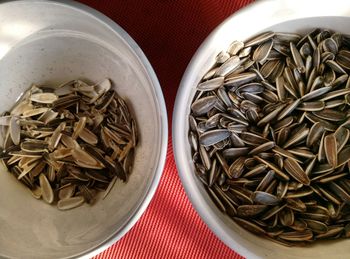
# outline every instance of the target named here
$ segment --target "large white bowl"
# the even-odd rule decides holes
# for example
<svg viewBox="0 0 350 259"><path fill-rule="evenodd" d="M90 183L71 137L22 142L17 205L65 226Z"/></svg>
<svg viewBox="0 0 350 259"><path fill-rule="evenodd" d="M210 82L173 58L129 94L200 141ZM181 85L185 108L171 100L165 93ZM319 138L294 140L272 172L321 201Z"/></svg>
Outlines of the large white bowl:
<svg viewBox="0 0 350 259"><path fill-rule="evenodd" d="M98 81L108 77L114 81L117 92L131 104L140 132L140 141L136 151L134 168L127 184L119 182L105 200L101 200L92 206L85 205L70 211L58 211L56 207L48 205L31 197L30 193L11 174L0 171L0 258L66 258L84 256L88 258L100 252L119 239L134 225L148 205L158 185L166 157L167 139L167 114L161 89L154 71L142 51L126 32L112 21L100 13L76 2L34 1L15 1L0 4L0 112L8 109L13 105L17 98L31 83L44 84L57 84L69 80L80 78Z"/></svg>
<svg viewBox="0 0 350 259"><path fill-rule="evenodd" d="M248 258L330 258L350 258L350 240L344 240L333 242L319 242L311 247L301 248L287 248L262 238L258 237L243 229L222 213L219 210L211 200L201 183L195 176L188 139L188 116L190 112L190 104L194 95L196 86L204 74L213 64L214 58L220 51L225 50L233 40L244 40L262 31L271 30L285 32L297 32L304 33L316 27L326 28L350 34L350 1L346 0L270 0L266 1L259 1L241 10L229 18L216 28L199 48L188 67L183 77L176 99L173 117L173 141L175 158L180 177L190 201L201 217L210 228L227 246Z"/></svg>

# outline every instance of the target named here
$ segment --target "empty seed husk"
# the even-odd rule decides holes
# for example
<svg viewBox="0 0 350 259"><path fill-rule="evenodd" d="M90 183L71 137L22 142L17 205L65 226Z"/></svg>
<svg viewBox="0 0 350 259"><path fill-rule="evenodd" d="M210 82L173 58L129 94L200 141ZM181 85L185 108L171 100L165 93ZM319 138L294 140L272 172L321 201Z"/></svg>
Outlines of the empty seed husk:
<svg viewBox="0 0 350 259"><path fill-rule="evenodd" d="M49 204L56 204L59 210L66 210L75 208L85 203L92 204L96 201L98 192L104 192L104 199L110 192L118 178L125 182L130 174L134 159L134 150L137 144L139 137L136 123L130 112L127 104L112 88L112 83L108 78L99 83L90 85L80 80L74 80L59 86L38 86L34 85L23 95L10 112L0 117L0 124L6 131L1 137L2 162L17 179L30 189L34 198L43 200ZM230 131L226 130L225 136L208 133L201 140L201 144L205 143L213 145L229 137ZM209 83L203 84L201 89L209 91L216 89L213 85L223 85L224 77ZM199 114L207 109L200 101L197 107Z"/></svg>

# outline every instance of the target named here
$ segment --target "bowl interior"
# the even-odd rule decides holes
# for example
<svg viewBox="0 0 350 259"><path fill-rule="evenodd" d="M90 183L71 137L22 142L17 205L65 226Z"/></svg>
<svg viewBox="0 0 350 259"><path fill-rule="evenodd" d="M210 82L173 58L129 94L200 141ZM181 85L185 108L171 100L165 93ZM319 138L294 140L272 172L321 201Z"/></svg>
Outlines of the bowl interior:
<svg viewBox="0 0 350 259"><path fill-rule="evenodd" d="M134 167L127 184L119 181L106 199L101 199L92 206L85 205L70 211L58 211L56 207L34 199L26 188L19 184L13 176L1 169L0 176L0 257L53 258L75 256L92 250L117 234L118 238L130 228L136 214L140 214L140 208L152 194L151 186L160 178L158 167L161 160L164 144L164 131L165 115L160 113L163 107L146 67L135 53L133 49L125 40L123 36L117 33L90 14L79 9L63 4L34 1L29 4L25 1L0 4L0 13L2 17L0 44L0 87L1 91L0 111L10 109L20 94L32 84L57 84L79 78L96 82L110 77L114 83L115 89L129 104L138 124L140 139L136 152Z"/></svg>
<svg viewBox="0 0 350 259"><path fill-rule="evenodd" d="M241 254L249 258L298 258L302 256L306 258L323 258L331 256L335 258L346 258L350 253L349 240L318 242L310 247L298 247L288 248L252 234L239 226L217 208L202 185L195 175L191 155L190 146L187 138L189 126L187 118L190 112L190 104L195 93L195 87L206 72L212 67L215 57L220 51L225 50L233 40L245 40L260 32L269 30L283 32L292 32L305 33L314 28L325 28L344 33L350 33L348 11L341 11L334 7L329 10L320 7L319 14L314 16L314 11L307 12L304 7L303 11L297 8L298 4L309 5L303 1L262 1L231 17L215 30L202 45L193 58L184 76L177 96L174 113L173 132L175 156L180 176L186 191L193 205L207 225L214 231L216 235L230 247ZM259 20L259 23L252 22L252 19ZM315 5L317 1L310 1ZM322 1L317 4L322 6ZM338 1L333 4L337 6Z"/></svg>

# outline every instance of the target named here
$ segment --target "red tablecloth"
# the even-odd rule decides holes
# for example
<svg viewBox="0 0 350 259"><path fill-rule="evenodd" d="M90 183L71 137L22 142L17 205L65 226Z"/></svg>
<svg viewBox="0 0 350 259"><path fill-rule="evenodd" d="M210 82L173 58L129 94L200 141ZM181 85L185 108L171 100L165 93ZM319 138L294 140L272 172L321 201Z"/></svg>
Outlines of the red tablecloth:
<svg viewBox="0 0 350 259"><path fill-rule="evenodd" d="M112 19L125 29L141 47L153 66L162 87L167 106L169 122L169 141L166 165L157 191L150 205L139 221L122 239L100 254L96 258L207 258L243 258L223 244L206 226L192 207L183 189L177 173L172 150L171 135L171 125L173 106L179 83L189 61L201 43L215 27L231 14L253 0L96 0L79 0L82 2L100 11Z"/></svg>

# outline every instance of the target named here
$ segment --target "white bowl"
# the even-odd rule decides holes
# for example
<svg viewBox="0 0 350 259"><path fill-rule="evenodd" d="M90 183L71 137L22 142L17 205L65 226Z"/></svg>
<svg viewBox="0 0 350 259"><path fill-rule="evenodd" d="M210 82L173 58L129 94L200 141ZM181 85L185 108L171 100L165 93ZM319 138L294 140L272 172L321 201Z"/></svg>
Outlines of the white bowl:
<svg viewBox="0 0 350 259"><path fill-rule="evenodd" d="M112 21L97 11L75 2L35 1L15 1L0 4L0 112L9 109L14 103L19 95L33 83L42 84L56 84L77 78L88 79L96 82L106 78L111 78L118 93L130 103L140 131L140 141L136 151L134 168L127 184L118 182L108 197L91 206L85 205L70 211L58 211L56 207L48 205L31 197L30 193L11 175L5 172L0 172L0 258L67 258L84 256L88 258L100 252L119 239L133 226L147 207L157 188L165 161L167 145L167 114L161 89L154 71L142 51L126 32Z"/></svg>
<svg viewBox="0 0 350 259"><path fill-rule="evenodd" d="M333 242L319 242L311 247L298 247L288 248L254 235L240 227L227 216L220 211L211 200L201 183L195 175L188 138L188 116L190 112L190 105L198 83L205 73L213 65L215 56L222 50L226 50L230 43L235 40L244 40L260 32L270 30L284 32L294 32L305 33L316 27L326 28L345 33L350 34L350 2L346 0L270 0L266 1L259 1L241 10L229 18L216 28L200 47L192 59L183 77L176 99L173 117L173 141L175 158L180 177L186 192L195 209L209 227L227 246L248 258L282 258L286 259L293 258L350 258L350 240L341 240Z"/></svg>

